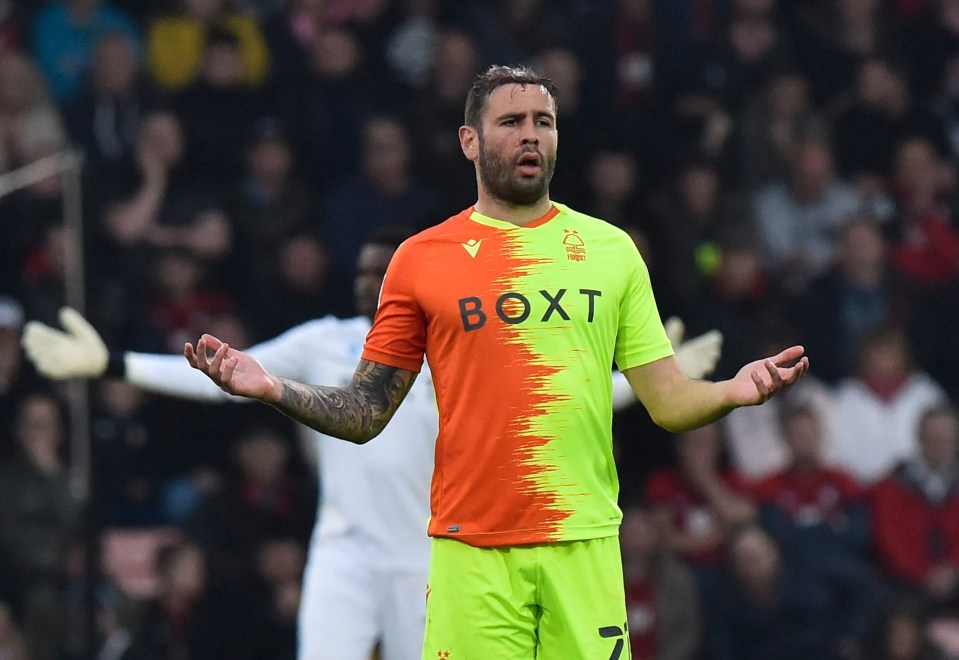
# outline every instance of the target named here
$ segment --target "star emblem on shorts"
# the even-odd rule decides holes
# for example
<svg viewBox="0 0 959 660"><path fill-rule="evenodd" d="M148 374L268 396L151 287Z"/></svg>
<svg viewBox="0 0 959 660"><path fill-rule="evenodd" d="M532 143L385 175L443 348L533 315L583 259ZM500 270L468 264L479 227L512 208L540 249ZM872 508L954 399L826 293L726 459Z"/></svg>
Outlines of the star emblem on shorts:
<svg viewBox="0 0 959 660"><path fill-rule="evenodd" d="M449 660L450 656L450 652L448 651L439 651L438 650L437 655L438 660Z"/></svg>

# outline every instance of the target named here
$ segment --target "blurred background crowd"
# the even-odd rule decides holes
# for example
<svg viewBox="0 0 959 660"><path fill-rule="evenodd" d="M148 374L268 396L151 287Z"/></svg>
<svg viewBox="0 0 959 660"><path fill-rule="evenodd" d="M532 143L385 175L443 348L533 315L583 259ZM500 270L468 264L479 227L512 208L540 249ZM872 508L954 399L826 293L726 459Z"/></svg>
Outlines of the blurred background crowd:
<svg viewBox="0 0 959 660"><path fill-rule="evenodd" d="M71 146L82 153L88 316L113 348L170 353L207 331L241 348L324 314L351 315L354 264L363 239L382 226L427 227L475 202L475 180L456 140L470 79L492 63L529 63L559 88L560 153L551 197L622 227L633 236L649 266L663 317L679 315L692 335L716 327L726 337L715 379L760 356L800 341L811 355L811 375L785 396L677 438L656 429L640 406L613 419L625 517L622 536L634 659L927 659L959 657L959 424L954 407L959 385L959 0L16 0L0 0L0 174ZM25 318L54 324L65 294L63 189L55 175L0 199L0 658L292 658L301 572L321 484L290 423L264 406L200 406L146 395L115 379L92 384L93 500L88 511L70 493L65 392L34 375L17 346ZM90 656L82 585L91 547L102 557L95 593L98 656Z"/></svg>

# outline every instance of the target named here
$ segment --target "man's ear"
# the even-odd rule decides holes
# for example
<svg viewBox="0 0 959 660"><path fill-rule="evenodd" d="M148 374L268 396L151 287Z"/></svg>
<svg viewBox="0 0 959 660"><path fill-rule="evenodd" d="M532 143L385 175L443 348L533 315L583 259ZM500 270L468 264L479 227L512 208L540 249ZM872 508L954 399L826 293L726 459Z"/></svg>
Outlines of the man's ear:
<svg viewBox="0 0 959 660"><path fill-rule="evenodd" d="M470 161L474 161L478 160L479 154L479 137L478 132L475 128L465 125L459 128L459 137L461 148L466 158Z"/></svg>

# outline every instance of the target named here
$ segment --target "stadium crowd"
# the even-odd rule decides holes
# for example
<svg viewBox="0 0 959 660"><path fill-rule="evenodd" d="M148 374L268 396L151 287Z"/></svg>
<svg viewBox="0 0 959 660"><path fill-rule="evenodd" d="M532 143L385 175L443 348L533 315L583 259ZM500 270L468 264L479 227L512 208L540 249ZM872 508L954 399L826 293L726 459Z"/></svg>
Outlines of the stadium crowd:
<svg viewBox="0 0 959 660"><path fill-rule="evenodd" d="M812 374L784 396L676 438L655 427L641 408L616 414L614 432L625 516L621 535L634 659L928 660L959 657L959 345L959 0L165 0L0 0L0 174L71 146L82 151L87 315L113 348L172 353L207 331L241 348L323 314L352 315L354 265L364 238L383 226L427 227L471 205L476 184L456 138L471 77L493 63L528 63L557 84L561 150L551 196L629 231L649 266L662 315L682 317L690 335L717 327L726 339L714 378L727 378L734 367L799 341L808 349ZM69 488L66 390L36 376L18 348L25 319L55 324L65 296L63 190L56 175L0 198L0 656L15 659L83 659L85 529L99 529L103 570L96 593L99 658L293 658L301 573L316 509L316 472L291 423L264 406L218 405L214 421L201 404L152 397L115 378L92 383L92 508L87 516Z"/></svg>

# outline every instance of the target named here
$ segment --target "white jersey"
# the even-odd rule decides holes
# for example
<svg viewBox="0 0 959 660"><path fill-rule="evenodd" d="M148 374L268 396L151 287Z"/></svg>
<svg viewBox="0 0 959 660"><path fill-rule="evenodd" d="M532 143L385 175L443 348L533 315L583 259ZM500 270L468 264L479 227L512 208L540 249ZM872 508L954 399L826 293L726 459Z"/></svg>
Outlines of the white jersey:
<svg viewBox="0 0 959 660"><path fill-rule="evenodd" d="M382 570L427 570L430 547L426 531L429 515L429 494L438 417L430 373L425 365L402 404L381 434L363 447L302 428L318 442L319 479L321 494L314 540L351 535L368 548L367 558ZM352 378L371 322L363 316L347 319L327 317L302 324L271 340L252 347L247 352L273 374L306 383L337 386L346 385ZM227 394L180 356L131 353L125 354L126 380L140 387L158 393L205 401L246 400Z"/></svg>
<svg viewBox="0 0 959 660"><path fill-rule="evenodd" d="M918 434L919 421L925 411L946 401L945 391L925 373L913 373L891 399L883 400L858 379L850 378L839 384L836 396L839 413L840 430L838 464L866 485L873 485L895 468L898 462L913 458L919 453Z"/></svg>

